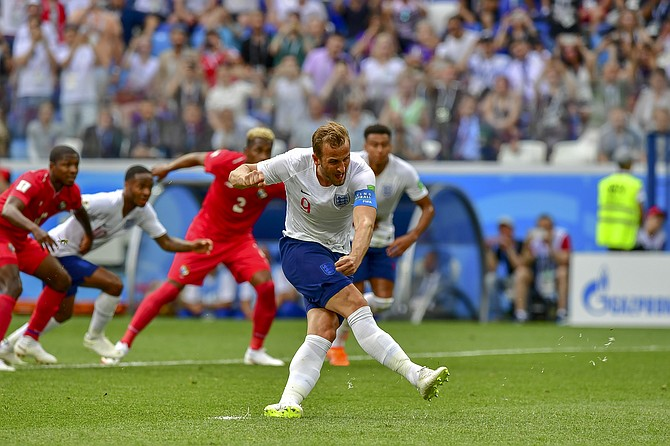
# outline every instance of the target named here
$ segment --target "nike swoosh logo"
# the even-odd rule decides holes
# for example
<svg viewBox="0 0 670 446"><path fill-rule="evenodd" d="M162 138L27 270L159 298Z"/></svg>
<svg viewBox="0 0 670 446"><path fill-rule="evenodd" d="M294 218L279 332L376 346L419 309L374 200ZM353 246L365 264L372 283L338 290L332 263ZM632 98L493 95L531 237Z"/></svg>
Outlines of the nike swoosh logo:
<svg viewBox="0 0 670 446"><path fill-rule="evenodd" d="M307 196L311 195L310 193L306 192L305 191L301 189L301 192L305 195L309 195Z"/></svg>

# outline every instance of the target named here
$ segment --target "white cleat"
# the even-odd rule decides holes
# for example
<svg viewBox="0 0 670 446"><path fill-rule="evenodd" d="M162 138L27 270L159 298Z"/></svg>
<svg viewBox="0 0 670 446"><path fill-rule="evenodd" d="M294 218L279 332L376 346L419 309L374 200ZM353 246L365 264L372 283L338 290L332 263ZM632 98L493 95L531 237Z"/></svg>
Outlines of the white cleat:
<svg viewBox="0 0 670 446"><path fill-rule="evenodd" d="M22 336L21 338L14 347L14 351L20 358L27 357L33 357L38 364L57 364L57 358L53 355L45 351L39 342L33 338L28 336Z"/></svg>
<svg viewBox="0 0 670 446"><path fill-rule="evenodd" d="M443 383L448 381L449 373L447 367L440 367L434 370L424 367L419 372L419 376L417 384L417 389L423 398L429 401L434 397L438 397L438 389Z"/></svg>
<svg viewBox="0 0 670 446"><path fill-rule="evenodd" d="M26 365L26 363L19 358L14 352L13 346L6 340L0 341L0 362L4 361L8 365L12 366L21 365Z"/></svg>
<svg viewBox="0 0 670 446"><path fill-rule="evenodd" d="M244 364L249 365L276 366L283 366L286 364L281 359L274 358L267 353L264 348L259 349L255 350L248 348L245 353L244 358Z"/></svg>
<svg viewBox="0 0 670 446"><path fill-rule="evenodd" d="M125 353L123 353L115 348L115 345L107 338L103 335L96 337L91 337L89 333L86 333L84 337L83 343L84 347L88 348L98 355L104 357L113 359L122 357Z"/></svg>
<svg viewBox="0 0 670 446"><path fill-rule="evenodd" d="M128 353L130 348L127 344L120 341L118 341L114 347L113 346L115 353L114 357L110 357L106 356L101 357L101 363L105 365L118 365L121 361Z"/></svg>
<svg viewBox="0 0 670 446"><path fill-rule="evenodd" d="M278 403L269 405L264 408L264 414L266 417L285 418L301 418L303 415L303 411L302 407L298 404L284 404Z"/></svg>
<svg viewBox="0 0 670 446"><path fill-rule="evenodd" d="M15 368L10 365L7 364L1 360L0 361L0 372L14 372L15 370Z"/></svg>

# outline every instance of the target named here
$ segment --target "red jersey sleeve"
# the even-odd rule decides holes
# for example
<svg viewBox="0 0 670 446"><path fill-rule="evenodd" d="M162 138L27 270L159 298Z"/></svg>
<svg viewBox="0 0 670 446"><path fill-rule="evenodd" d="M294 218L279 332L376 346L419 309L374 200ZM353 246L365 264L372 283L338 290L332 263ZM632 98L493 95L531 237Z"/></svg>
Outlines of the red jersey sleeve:
<svg viewBox="0 0 670 446"><path fill-rule="evenodd" d="M24 205L28 205L34 197L35 198L40 193L42 186L39 179L39 175L36 175L35 172L29 171L20 176L15 182L11 184L8 198L11 197L15 197L22 201Z"/></svg>
<svg viewBox="0 0 670 446"><path fill-rule="evenodd" d="M286 200L286 192L285 187L283 183L276 183L278 184L271 185L266 187L266 190L270 199L274 199L275 198L279 199Z"/></svg>
<svg viewBox="0 0 670 446"><path fill-rule="evenodd" d="M216 176L226 175L226 181L228 174L237 167L245 162L246 162L246 156L239 152L235 152L223 149L219 149L208 153L205 159L204 167L205 171Z"/></svg>
<svg viewBox="0 0 670 446"><path fill-rule="evenodd" d="M566 234L561 243L561 249L567 251L571 251L571 241L570 236Z"/></svg>

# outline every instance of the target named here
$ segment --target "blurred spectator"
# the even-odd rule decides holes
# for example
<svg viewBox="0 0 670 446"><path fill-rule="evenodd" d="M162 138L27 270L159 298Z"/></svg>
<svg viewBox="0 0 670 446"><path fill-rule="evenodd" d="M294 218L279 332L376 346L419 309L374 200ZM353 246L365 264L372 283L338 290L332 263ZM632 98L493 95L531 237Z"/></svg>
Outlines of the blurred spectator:
<svg viewBox="0 0 670 446"><path fill-rule="evenodd" d="M12 120L13 124L10 128L13 137L23 138L26 133L26 127L29 122L36 117L40 104L46 101L50 101L54 93L57 65L53 55L55 48L55 33L53 38L49 38L43 29L51 29L45 24L41 25L39 17L31 16L28 20L28 38L20 37L21 27L14 43L14 57L13 62L16 72L16 86L15 101L12 105Z"/></svg>
<svg viewBox="0 0 670 446"><path fill-rule="evenodd" d="M301 20L303 25L307 25L312 19L317 19L321 21L326 21L329 19L328 14L323 2L319 0L274 0L278 3L291 4L295 4L295 6L288 6L289 13L299 11Z"/></svg>
<svg viewBox="0 0 670 446"><path fill-rule="evenodd" d="M88 33L89 41L96 49L100 59L99 61L102 69L97 71L98 84L101 91L106 92L107 85L108 81L106 72L111 66L120 64L123 56L124 46L123 34L124 30L119 15L114 12L104 8L104 2L97 0L89 0L87 7L78 9L68 16L68 21L79 26L81 32Z"/></svg>
<svg viewBox="0 0 670 446"><path fill-rule="evenodd" d="M256 85L256 87L250 82L237 77L235 69L240 72L236 65L229 63L224 63L217 68L217 83L208 91L206 96L205 107L210 125L215 129L221 127L217 122L217 113L225 109L232 109L238 117L248 114L248 104L249 100L253 95L262 95L262 85Z"/></svg>
<svg viewBox="0 0 670 446"><path fill-rule="evenodd" d="M278 31L272 39L269 47L269 51L273 59L274 66L278 66L285 56L290 56L295 57L300 67L303 63L307 53L311 48L307 43L301 31L299 13L291 13L286 22L282 24Z"/></svg>
<svg viewBox="0 0 670 446"><path fill-rule="evenodd" d="M572 249L570 236L564 228L555 226L552 217L546 214L538 216L536 227L530 231L522 250L521 261L517 268L514 278L515 319L519 322L524 322L528 320L529 296L531 292L536 293L543 301L553 301L557 303L556 317L559 322L563 321L567 314L568 273L571 249Z"/></svg>
<svg viewBox="0 0 670 446"><path fill-rule="evenodd" d="M345 42L343 36L337 34L333 34L328 37L325 47L315 48L309 51L302 67L302 71L311 78L316 93L320 95L324 87L333 74L336 64L341 61L347 63L349 69L353 70L348 55L344 51Z"/></svg>
<svg viewBox="0 0 670 446"><path fill-rule="evenodd" d="M473 49L476 45L479 39L479 33L463 28L463 18L459 16L452 16L447 23L447 34L442 43L437 46L435 53L436 57L449 60L454 62L459 71L467 69L467 58L471 53Z"/></svg>
<svg viewBox="0 0 670 446"><path fill-rule="evenodd" d="M570 139L570 112L569 106L575 102L575 88L570 78L566 76L564 66L559 60L553 59L547 63L542 75L536 83L536 96L535 118L533 134L535 139L540 139L547 143L549 155L555 143Z"/></svg>
<svg viewBox="0 0 670 446"><path fill-rule="evenodd" d="M507 70L507 76L514 91L521 93L523 101L521 118L522 134L527 136L532 118L535 111L536 99L536 85L544 72L545 62L543 55L531 49L529 40L515 40L510 45L510 52L512 59Z"/></svg>
<svg viewBox="0 0 670 446"><path fill-rule="evenodd" d="M216 84L216 73L219 66L224 63L232 63L239 59L239 55L236 51L225 48L219 34L213 30L207 31L204 45L200 53L200 62L203 73L208 86L211 87Z"/></svg>
<svg viewBox="0 0 670 446"><path fill-rule="evenodd" d="M0 107L0 158L5 158L10 156L10 150L9 150L11 139L9 130L7 126L5 117L6 115L4 110Z"/></svg>
<svg viewBox="0 0 670 446"><path fill-rule="evenodd" d="M58 38L58 42L63 42L66 20L65 8L59 0L41 0L42 12L41 18L43 22L47 22L51 23L56 31Z"/></svg>
<svg viewBox="0 0 670 446"><path fill-rule="evenodd" d="M217 0L172 0L174 9L172 14L169 19L170 22L179 22L185 24L189 30L193 30L198 24L204 24L208 23L208 18L215 14L218 7L219 1Z"/></svg>
<svg viewBox="0 0 670 446"><path fill-rule="evenodd" d="M242 151L246 145L246 134L250 129L259 125L258 121L246 114L238 115L235 109L231 108L224 108L216 113L216 123L213 127L214 132L212 137L211 144L211 148L224 148L235 151Z"/></svg>
<svg viewBox="0 0 670 446"><path fill-rule="evenodd" d="M184 154L201 151L208 151L212 149L212 142L213 132L203 115L201 107L196 103L186 103L181 114L181 118L174 123L174 149L172 155L175 158Z"/></svg>
<svg viewBox="0 0 670 446"><path fill-rule="evenodd" d="M372 12L368 0L333 0L333 9L339 14L343 21L346 29L345 34L348 49L355 41L368 27Z"/></svg>
<svg viewBox="0 0 670 446"><path fill-rule="evenodd" d="M477 113L477 103L475 98L469 95L464 95L458 105L456 135L453 146L450 151L452 154L452 159L460 161L476 161L484 158L488 160L496 158L491 155L483 157L482 144L482 130L481 121Z"/></svg>
<svg viewBox="0 0 670 446"><path fill-rule="evenodd" d="M291 130L291 136L289 142L289 149L297 147L311 147L312 143L312 135L317 128L328 122L328 118L325 113L323 102L317 97L312 95L308 97L308 115L295 123Z"/></svg>
<svg viewBox="0 0 670 446"><path fill-rule="evenodd" d="M654 131L654 126L653 113L655 108L663 108L670 109L670 89L668 85L668 79L665 72L662 68L656 68L651 74L649 80L649 85L640 94L635 105L632 117L636 125L644 131Z"/></svg>
<svg viewBox="0 0 670 446"><path fill-rule="evenodd" d="M643 225L640 229L637 235L635 250L656 251L661 251L665 250L667 237L663 228L666 218L666 212L656 206L653 206L647 211Z"/></svg>
<svg viewBox="0 0 670 446"><path fill-rule="evenodd" d="M379 114L387 98L395 94L398 76L405 70L406 66L405 61L396 55L397 51L393 37L387 33L379 33L376 37L372 47L371 55L361 61L360 68L360 74L358 80L363 86L367 100L367 108L371 110L375 115Z"/></svg>
<svg viewBox="0 0 670 446"><path fill-rule="evenodd" d="M670 148L669 144L670 142L670 110L666 108L656 108L653 113L654 131L660 133L656 138L656 158L657 162L664 162L668 161L667 153ZM646 138L643 144L646 144Z"/></svg>
<svg viewBox="0 0 670 446"><path fill-rule="evenodd" d="M204 79L198 65L197 61L193 59L185 59L180 62L181 66L165 87L165 94L168 99L168 108L180 116L185 105L191 103L196 103L202 108L205 102L207 91L207 84Z"/></svg>
<svg viewBox="0 0 670 446"><path fill-rule="evenodd" d="M387 10L381 13L375 13L371 15L367 27L362 34L361 33L347 52L357 61L369 56L374 40L379 33L385 32L397 37L396 29L389 11Z"/></svg>
<svg viewBox="0 0 670 446"><path fill-rule="evenodd" d="M0 110L4 111L3 116L6 116L6 113L9 109L10 94L9 93L9 85L8 85L10 74L12 71L12 58L11 49L5 37L0 32Z"/></svg>
<svg viewBox="0 0 670 446"><path fill-rule="evenodd" d="M118 158L128 153L123 153L126 142L126 138L122 130L114 124L112 113L109 108L103 108L99 111L96 124L85 129L82 141L83 141L82 158ZM128 151L127 146L124 151Z"/></svg>
<svg viewBox="0 0 670 446"><path fill-rule="evenodd" d="M96 86L96 76L95 69L99 62L99 58L86 33L79 32L79 26L70 24L65 28L64 43L59 45L54 55L60 68L60 104L65 136L70 137L81 137L84 130L95 123L98 109L98 92Z"/></svg>
<svg viewBox="0 0 670 446"><path fill-rule="evenodd" d="M453 62L434 59L428 67L427 71L428 75L426 93L428 104L431 133L430 137L439 141L442 146L442 152L438 155L438 159L445 160L451 159L450 150L454 143L456 128L456 122L455 117L459 101L463 95L467 93L465 84L458 79L457 71Z"/></svg>
<svg viewBox="0 0 670 446"><path fill-rule="evenodd" d="M273 128L279 139L286 141L290 139L291 130L307 115L307 98L313 91L312 82L307 76L301 73L296 57L288 54L275 69L269 85L268 96L274 105L274 111Z"/></svg>
<svg viewBox="0 0 670 446"><path fill-rule="evenodd" d="M575 98L578 104L586 109L593 99L592 80L595 75L596 63L596 57L585 45L583 40L580 36L568 34L558 36L555 52L566 68L566 75L570 77L575 87Z"/></svg>
<svg viewBox="0 0 670 446"><path fill-rule="evenodd" d="M140 102L138 112L139 116L137 121L133 123L130 136L130 156L135 158L142 157L148 157L152 158L159 157L165 158L170 157L174 142L171 138L171 123L157 116L156 111L156 106L151 99L145 99Z"/></svg>
<svg viewBox="0 0 670 446"><path fill-rule="evenodd" d="M382 3L382 7L391 13L396 32L399 38L401 48L404 52L410 45L416 41L415 28L417 23L426 16L426 6L424 0L393 0Z"/></svg>
<svg viewBox="0 0 670 446"><path fill-rule="evenodd" d="M396 93L389 97L380 115L379 122L391 127L395 136L393 145L397 155L405 159L420 159L424 157L420 147L421 143L429 126L428 106L426 100L417 94L418 86L418 79L413 69L408 69L399 75Z"/></svg>
<svg viewBox="0 0 670 446"><path fill-rule="evenodd" d="M376 123L377 119L375 118L374 114L369 111L364 109L364 101L361 95L351 94L346 98L346 111L337 117L338 122L346 127L349 133L351 151L362 151L364 146L365 139L364 134L365 128Z"/></svg>
<svg viewBox="0 0 670 446"><path fill-rule="evenodd" d="M485 134L489 136L486 145L492 147L497 153L501 144L510 140L512 133L516 130L520 115L522 103L521 96L510 89L509 81L503 74L495 78L495 87L484 98L481 103L482 122L482 126L486 129Z"/></svg>
<svg viewBox="0 0 670 446"><path fill-rule="evenodd" d="M269 50L271 37L264 27L264 14L260 11L254 11L249 14L249 23L250 33L248 38L242 42L240 54L245 63L257 71L264 73L273 67L273 57Z"/></svg>
<svg viewBox="0 0 670 446"><path fill-rule="evenodd" d="M31 19L36 19L39 27L42 31L41 35L47 42L49 47L54 47L58 42L58 33L56 28L52 22L43 20L42 13L43 15L42 0L25 0L19 7L25 5L25 15L24 19L19 26L16 32L13 44L14 50L14 54L16 54L16 45L28 45L33 40L34 34L33 30L34 24L31 24Z"/></svg>
<svg viewBox="0 0 670 446"><path fill-rule="evenodd" d="M629 9L623 9L619 12L619 16L616 22L616 28L605 35L600 45L600 49L604 47L607 52L607 60L617 61L622 66L631 74L635 72L637 56L636 53L643 43L652 43L647 33L639 26L637 13Z"/></svg>
<svg viewBox="0 0 670 446"><path fill-rule="evenodd" d="M422 67L429 63L433 58L440 41L438 36L430 21L425 18L416 24L416 42L409 46L405 53L405 61L407 65L417 69Z"/></svg>
<svg viewBox="0 0 670 446"><path fill-rule="evenodd" d="M343 60L337 62L330 77L321 90L319 97L324 103L326 110L334 116L345 111L346 107L345 99L352 94L357 94L364 98L364 92L359 88L356 76L347 63Z"/></svg>
<svg viewBox="0 0 670 446"><path fill-rule="evenodd" d="M154 90L160 91L163 88L157 85L155 81L159 68L159 59L151 54L151 43L149 39L144 37L136 37L131 42L124 56L122 67L127 73L127 77L117 92L116 101L127 108L126 114L134 110L139 101L146 99Z"/></svg>
<svg viewBox="0 0 670 446"><path fill-rule="evenodd" d="M625 76L625 71L621 69L618 63L614 61L608 61L603 66L600 76L594 76L592 79L593 99L589 105L589 127L596 128L602 126L607 120L609 113L615 108L620 108L625 109L632 108L631 104L634 98L632 85Z"/></svg>
<svg viewBox="0 0 670 446"><path fill-rule="evenodd" d="M580 34L581 30L580 25L580 16L581 0L556 1L546 0L541 0L542 8L548 12L549 25L550 25L549 33L554 41L560 34Z"/></svg>
<svg viewBox="0 0 670 446"><path fill-rule="evenodd" d="M489 297L490 307L494 314L501 315L505 310L505 300L512 300L513 296L514 273L517 267L521 262L521 253L523 242L515 237L514 230L514 222L511 217L501 216L498 220L498 234L493 238L487 241L486 248L487 272L485 276L486 291Z"/></svg>
<svg viewBox="0 0 670 446"><path fill-rule="evenodd" d="M261 7L261 0L222 0L222 5L234 18L241 14L260 9Z"/></svg>
<svg viewBox="0 0 670 446"><path fill-rule="evenodd" d="M634 158L639 161L643 161L646 157L642 149L643 145L642 137L633 125L629 121L626 111L622 108L617 107L612 109L609 113L607 122L601 127L598 146L598 162L609 162L613 161L613 156L616 150L621 147L625 147L632 151Z"/></svg>
<svg viewBox="0 0 670 446"><path fill-rule="evenodd" d="M174 78L179 76L179 73L186 63L198 60L199 54L194 50L188 46L186 30L182 25L177 24L172 26L170 33L170 48L162 52L159 57L158 71L155 80L156 84L162 86L173 80ZM200 57L205 59L207 48L205 50ZM205 64L201 58L203 69L206 70ZM163 90L159 88L159 93L165 94ZM171 95L167 94L166 98Z"/></svg>
<svg viewBox="0 0 670 446"><path fill-rule="evenodd" d="M123 25L123 39L127 46L135 35L142 35L148 38L152 36L160 23L164 22L170 15L172 11L170 0L135 0L133 1L127 1L121 13L121 21Z"/></svg>
<svg viewBox="0 0 670 446"><path fill-rule="evenodd" d="M241 46L240 39L244 30L242 24L238 21L234 20L230 12L224 8L218 8L208 16L207 20L208 24L196 27L191 36L190 43L197 48L201 47L204 43L206 32L211 30L216 31L219 36L224 47L239 54Z"/></svg>
<svg viewBox="0 0 670 446"><path fill-rule="evenodd" d="M468 92L476 97L482 97L488 90L492 89L499 76L504 75L510 62L509 56L505 54L496 53L493 38L489 35L481 35L478 45L472 47L472 53L465 58L468 66L461 69L468 69Z"/></svg>
<svg viewBox="0 0 670 446"><path fill-rule="evenodd" d="M526 11L519 8L512 11L504 15L494 37L494 45L496 49L505 49L510 48L513 42L518 41L536 42L539 41L539 36L532 19Z"/></svg>
<svg viewBox="0 0 670 446"><path fill-rule="evenodd" d="M52 148L56 145L57 141L65 136L62 125L54 120L54 108L51 102L46 101L40 104L37 118L29 123L27 127L27 148L29 160L34 163L41 162L48 159Z"/></svg>

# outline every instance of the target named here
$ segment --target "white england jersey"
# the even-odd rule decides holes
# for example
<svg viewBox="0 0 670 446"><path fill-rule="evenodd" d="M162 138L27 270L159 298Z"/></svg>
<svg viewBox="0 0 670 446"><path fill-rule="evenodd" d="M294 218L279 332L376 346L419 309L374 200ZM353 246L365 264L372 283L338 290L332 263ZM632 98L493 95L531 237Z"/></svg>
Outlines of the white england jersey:
<svg viewBox="0 0 670 446"><path fill-rule="evenodd" d="M287 213L283 235L294 239L319 243L333 252L348 254L351 248L351 229L353 222L353 206L361 204L376 207L374 190L375 186L375 175L359 154L352 153L344 184L340 186L321 186L316 175L316 164L312 158L313 148L296 148L285 153L258 163L258 170L264 174L266 184L285 183L287 198Z"/></svg>
<svg viewBox="0 0 670 446"><path fill-rule="evenodd" d="M377 218L377 226L373 234L370 247L381 248L389 246L395 238L395 228L393 222L393 214L404 192L410 199L415 202L427 196L429 192L420 180L417 170L407 162L390 153L388 163L382 172L376 178ZM359 153L365 161L369 162L367 152L363 151Z"/></svg>
<svg viewBox="0 0 670 446"><path fill-rule="evenodd" d="M124 218L122 215L124 202L123 197L123 190L116 191L82 195L82 202L89 215L94 237L91 250L98 248L113 238L119 237L136 225L146 232L153 240L167 233L165 227L161 224L153 207L148 203L143 207L135 207ZM60 257L79 255L79 247L85 233L83 228L74 216L70 216L66 221L49 231L50 236L59 243L59 249L53 256Z"/></svg>

